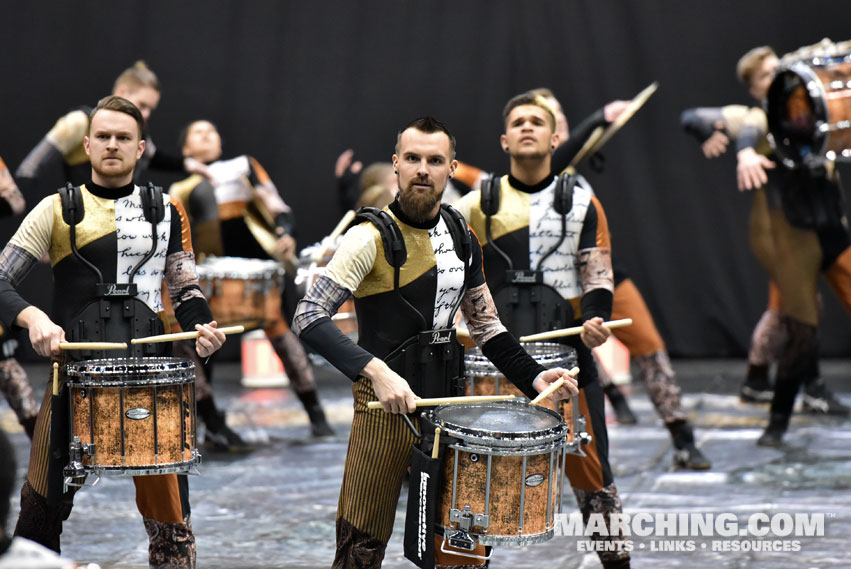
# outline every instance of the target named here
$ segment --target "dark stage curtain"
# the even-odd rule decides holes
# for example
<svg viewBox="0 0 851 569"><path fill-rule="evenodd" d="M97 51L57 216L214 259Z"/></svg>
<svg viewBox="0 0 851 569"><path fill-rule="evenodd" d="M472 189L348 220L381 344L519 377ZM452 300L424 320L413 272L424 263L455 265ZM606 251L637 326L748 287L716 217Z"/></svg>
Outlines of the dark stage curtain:
<svg viewBox="0 0 851 569"><path fill-rule="evenodd" d="M314 242L333 228L342 213L336 201L333 165L339 152L352 147L363 161L390 160L397 130L414 117L430 113L445 122L457 135L459 159L502 173L509 164L499 145L501 107L512 95L530 88L549 85L562 101L573 124L614 98L629 98L655 79L661 84L657 93L605 149L605 172L585 171L606 208L616 248L644 295L673 356L739 356L746 352L750 331L766 305L767 281L746 244L750 196L735 191L735 157L705 161L696 142L679 130L679 112L688 107L750 102L746 91L735 82L734 67L739 56L754 45L770 44L781 53L824 38L847 39L851 2L735 0L682 2L674 0L448 1L248 1L165 2L136 0L111 4L88 1L70 3L18 2L6 10L2 27L5 47L0 55L0 154L13 169L63 112L107 94L116 75L136 59L145 59L163 82L163 99L150 124L155 142L166 151L177 152L177 133L188 121L202 117L216 122L224 138L226 155L250 153L264 165L298 216L300 246ZM851 354L848 317L825 288L822 353L833 356ZM49 270L40 266L28 280L27 294L42 305L49 297ZM4 220L0 235L5 244L17 220ZM165 185L176 178L153 172L152 179ZM40 190L44 196L62 181L55 178Z"/></svg>

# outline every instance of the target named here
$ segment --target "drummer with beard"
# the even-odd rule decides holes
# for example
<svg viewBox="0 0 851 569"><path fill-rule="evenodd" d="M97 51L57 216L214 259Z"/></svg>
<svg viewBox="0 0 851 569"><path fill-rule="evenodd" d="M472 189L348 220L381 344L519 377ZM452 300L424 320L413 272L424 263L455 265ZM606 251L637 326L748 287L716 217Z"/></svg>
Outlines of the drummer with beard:
<svg viewBox="0 0 851 569"><path fill-rule="evenodd" d="M60 352L60 345L67 337L73 341L102 339L113 342L163 332L161 292L163 278L168 283L176 316L182 327L200 333L194 346L199 357L207 358L221 347L226 337L218 329L198 284L188 223L181 205L153 186L142 188L133 183L134 168L145 149L142 114L132 103L118 96L103 98L92 112L83 145L91 163L91 180L81 187L64 187L35 206L0 255L0 323L27 329L32 346L39 355L52 357L62 368L67 359L110 357L116 351ZM68 439L58 434L62 426L52 429L52 390L49 384L36 423L27 476L21 491L21 510L15 533L59 552L62 523L70 515L75 490L63 490L62 468L69 462L54 455L68 448ZM173 474L134 477L137 506L149 537L149 562L151 567L195 567L195 542L190 520L187 476ZM28 303L18 292L27 273L45 254L49 254L54 276L56 323L38 308ZM132 357L167 355L168 343L132 345L129 349Z"/></svg>
<svg viewBox="0 0 851 569"><path fill-rule="evenodd" d="M587 456L567 455L566 471L586 524L592 514L601 514L610 531L592 533L590 538L600 544L597 550L604 569L629 568L629 554L621 533L612 527L611 515L622 513L622 506L608 458L608 435L606 427L603 391L598 379L591 349L604 343L611 333L602 324L611 317L614 287L609 229L602 205L584 181L552 174L551 155L559 143L554 111L543 97L525 93L510 99L503 111L504 131L500 145L510 157L510 174L467 195L455 204L469 221L483 248L485 275L496 296L496 305L509 330L519 335L577 325L582 326L581 336L563 340L576 350L579 367L579 410L585 416L592 441L584 449ZM538 305L551 307L539 312Z"/></svg>
<svg viewBox="0 0 851 569"><path fill-rule="evenodd" d="M481 250L474 235L457 211L441 203L443 192L456 167L454 139L443 124L428 116L411 121L397 136L396 151L392 158L400 191L395 201L383 210L364 209L343 238L324 274L317 279L297 307L293 328L302 339L353 381L354 415L336 520L337 548L333 568L380 567L391 532L401 487L415 439L399 415L414 412L416 398L457 395L463 387L461 351L451 327L459 307L466 319L473 340L502 373L531 398L562 376L567 380L551 397L559 400L577 393L575 380L562 368L545 369L531 358L500 322L483 274ZM334 325L330 317L353 294L359 323L359 338L357 346ZM430 350L415 349L426 338L447 338L435 359L419 359ZM443 554L437 545L437 567L470 565L470 558ZM368 410L367 402L378 399L385 410Z"/></svg>

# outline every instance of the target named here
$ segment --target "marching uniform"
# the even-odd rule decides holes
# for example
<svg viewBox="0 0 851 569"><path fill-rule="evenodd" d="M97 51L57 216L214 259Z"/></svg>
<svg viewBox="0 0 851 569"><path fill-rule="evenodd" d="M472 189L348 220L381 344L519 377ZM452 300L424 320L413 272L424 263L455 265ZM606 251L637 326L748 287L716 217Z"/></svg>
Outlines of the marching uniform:
<svg viewBox="0 0 851 569"><path fill-rule="evenodd" d="M10 327L19 313L30 305L16 291L32 266L48 252L54 276L54 321L63 328L71 341L102 337L115 341L128 341L133 334L163 332L164 322L161 294L163 278L168 283L176 316L185 330L212 321L212 315L198 285L188 221L181 205L153 188L141 188L132 184L114 190L88 183L78 188L64 189L42 200L28 215L0 255L0 323ZM62 523L71 513L74 490L63 493L61 471L51 467L51 448L67 449L67 439L51 441L51 389L48 385L36 425L27 477L21 492L21 512L15 532L59 552ZM186 475L134 476L137 505L150 539L149 558L152 567L194 567L195 543L191 526ZM91 317L112 301L100 291L109 283L128 283L129 298L117 301L132 304L136 315L128 319L117 317L113 305L109 310L116 318ZM118 320L120 338L109 336L109 320ZM136 356L146 353L133 346Z"/></svg>
<svg viewBox="0 0 851 569"><path fill-rule="evenodd" d="M422 397L457 395L463 387L462 354L453 332L454 316L459 307L467 320L472 338L494 364L529 397L537 395L531 383L545 369L534 361L499 321L483 274L481 250L465 221L446 205L438 216L421 224L408 219L396 200L380 214L373 208L370 220L353 226L345 235L330 263L299 304L293 325L300 337L352 380L355 411L337 514L337 552L333 567L379 567L391 533L402 481L409 463L414 438L403 422L402 417L367 408L367 402L377 399L370 380L358 374L374 356L381 359L408 381L414 393ZM359 332L358 346L341 333L329 319L352 294L355 300ZM469 558L443 558L438 551L438 566L470 563ZM397 241L387 240L387 234L397 235Z"/></svg>
<svg viewBox="0 0 851 569"><path fill-rule="evenodd" d="M550 175L535 186L527 186L509 175L468 194L456 204L468 220L482 247L487 281L493 291L499 314L513 334L522 335L549 329L566 327L595 317L611 318L613 279L609 230L602 206L584 180L578 180L574 187L562 186L558 177ZM603 394L597 375L591 350L576 336L563 341L576 350L579 365L580 413L586 417L593 440L585 449L588 456L567 455L566 471L585 520L593 513L611 514L622 512L622 507L608 459L608 445ZM604 567L629 567L629 554L615 545L612 551L598 550ZM623 538L617 535L592 535L593 540L620 542Z"/></svg>
<svg viewBox="0 0 851 569"><path fill-rule="evenodd" d="M781 358L776 377L784 386L775 397L772 414L777 425L787 425L798 388L803 380L805 408L818 412L847 412L847 408L837 403L819 376L817 336L818 313L817 290L818 272L822 273L847 311L851 312L851 241L844 212L838 174L829 161L816 170L802 165L791 170L777 159L778 167L767 171L768 184L754 191L749 225L751 249L771 279L768 308L754 330L749 355L749 367L741 397L747 400L771 399L768 369L772 361ZM776 160L767 138L767 118L762 108L731 105L726 107L689 109L683 113L681 121L685 129L703 142L714 132L716 123L722 124L724 132L736 141L736 149L753 148L760 154Z"/></svg>
<svg viewBox="0 0 851 569"><path fill-rule="evenodd" d="M284 234L292 234L295 226L292 210L283 200L267 173L254 158L244 155L235 158L216 161L207 165L214 183L195 175L172 185L169 193L182 202L189 214L195 246L199 255L231 256L260 259L271 259L275 240L275 229L281 228ZM294 389L310 418L313 434L319 436L334 434L319 402L313 371L304 348L290 329L282 313L278 312L264 330L276 353L283 363Z"/></svg>
<svg viewBox="0 0 851 569"><path fill-rule="evenodd" d="M31 439L33 434L38 408L26 373L14 356L18 342L10 335L9 330L0 324L0 390L15 413L20 423ZM0 218L10 215L22 213L25 206L25 201L4 162L0 157Z"/></svg>

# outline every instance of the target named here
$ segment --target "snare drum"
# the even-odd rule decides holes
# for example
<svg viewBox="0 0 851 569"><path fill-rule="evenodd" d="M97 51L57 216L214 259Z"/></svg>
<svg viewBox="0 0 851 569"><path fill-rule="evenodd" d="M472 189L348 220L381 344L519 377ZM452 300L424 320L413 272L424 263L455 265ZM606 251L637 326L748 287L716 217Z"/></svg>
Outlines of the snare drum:
<svg viewBox="0 0 851 569"><path fill-rule="evenodd" d="M799 164L809 154L830 159L851 160L851 44L825 45L823 49L802 53L803 60L782 61L769 88L767 99L768 126L773 138L775 151L782 158Z"/></svg>
<svg viewBox="0 0 851 569"><path fill-rule="evenodd" d="M538 406L531 406L525 401L501 401L491 403L442 405L423 414L424 429L441 426L441 438L448 437L450 441L441 470L441 489L436 516L437 523L444 528L444 545L468 551L474 550L477 544L520 546L546 541L553 536L554 515L561 511L566 425L557 412Z"/></svg>
<svg viewBox="0 0 851 569"><path fill-rule="evenodd" d="M149 475L190 471L201 459L196 449L195 378L193 362L178 358L132 358L91 360L66 364L67 383L70 393L71 439L77 439L81 466L86 473L119 475Z"/></svg>
<svg viewBox="0 0 851 569"><path fill-rule="evenodd" d="M484 356L479 348L472 348L465 352L464 359L467 382L466 395L515 395L519 397L526 396L512 383ZM560 344L539 342L521 344L527 352L539 363L546 368L561 367L568 370L577 365L577 357L574 348ZM580 417L578 410L578 397L573 397L568 401L561 401L557 404L548 398L539 404L561 413L567 425L567 452L581 454L579 433L584 432L584 419Z"/></svg>
<svg viewBox="0 0 851 569"><path fill-rule="evenodd" d="M220 326L241 324L249 328L264 327L281 318L281 293L283 289L285 271L277 261L236 257L207 257L197 268L200 287L209 304L214 317Z"/></svg>

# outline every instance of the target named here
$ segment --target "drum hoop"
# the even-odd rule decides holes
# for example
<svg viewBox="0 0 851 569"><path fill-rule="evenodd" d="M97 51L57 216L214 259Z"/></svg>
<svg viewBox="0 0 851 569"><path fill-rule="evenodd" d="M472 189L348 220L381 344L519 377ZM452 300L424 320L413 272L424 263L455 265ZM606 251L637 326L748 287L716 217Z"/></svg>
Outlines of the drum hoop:
<svg viewBox="0 0 851 569"><path fill-rule="evenodd" d="M178 377L141 379L136 380L128 379L107 379L91 378L69 379L66 383L71 388L102 388L106 389L127 388L142 388L150 386L163 386L193 384L195 383L195 379L194 375L182 375Z"/></svg>
<svg viewBox="0 0 851 569"><path fill-rule="evenodd" d="M492 446L504 448L532 447L542 447L549 443L554 443L557 447L565 445L568 428L561 415L550 409L538 406L533 407L536 411L550 415L558 420L557 425L545 429L522 431L510 433L494 431L484 431L467 427L439 418L438 414L443 409L450 406L440 406L423 414L426 421L435 426L440 426L444 433L448 436L454 437L463 442L468 442L477 447ZM525 401L503 401L487 404L496 407L517 407L530 408L529 404ZM454 404L451 408L471 408L482 407L483 404ZM531 454L541 454L539 451Z"/></svg>
<svg viewBox="0 0 851 569"><path fill-rule="evenodd" d="M286 272L277 261L264 259L255 259L239 257L208 257L205 261L197 265L196 269L200 279L208 280L215 279L250 280L269 280L275 277L282 277Z"/></svg>
<svg viewBox="0 0 851 569"><path fill-rule="evenodd" d="M472 443L468 440L450 444L449 448L470 454L474 454L496 456L534 456L548 454L555 452L560 452L567 444L566 436L561 434L560 438L531 446L505 446L499 447L495 445L491 446ZM477 439L476 442L491 442L483 437ZM453 434L447 431L448 436L453 436L458 437L457 433ZM499 441L505 439L493 439Z"/></svg>
<svg viewBox="0 0 851 569"><path fill-rule="evenodd" d="M201 455L197 449L192 449L192 456L189 460L162 464L149 467L138 466L134 467L110 466L84 465L83 469L89 474L104 476L137 476L154 475L189 472L191 470L201 462Z"/></svg>
<svg viewBox="0 0 851 569"><path fill-rule="evenodd" d="M515 536L511 536L491 535L486 533L480 534L475 534L480 544L490 546L522 547L528 545L539 544L554 538L554 524L548 519L546 531L533 534L526 534Z"/></svg>
<svg viewBox="0 0 851 569"><path fill-rule="evenodd" d="M151 377L144 379L156 379L165 378L164 374L173 373L172 377L181 377L190 373L194 376L194 363L187 359L172 357L158 357L154 358L129 358L99 359L68 363L65 367L65 374L69 377L86 377L96 374L106 376L105 381L109 381L110 376L120 376L122 381L129 375L143 375L147 374Z"/></svg>
<svg viewBox="0 0 851 569"><path fill-rule="evenodd" d="M577 361L576 350L568 345L548 342L533 342L521 344L528 353L530 349L535 350L549 351L549 353L530 353L534 360L546 368L557 367L564 367ZM466 351L464 357L465 372L468 376L477 377L489 377L497 374L501 375L496 368L481 352L480 348L473 348Z"/></svg>

